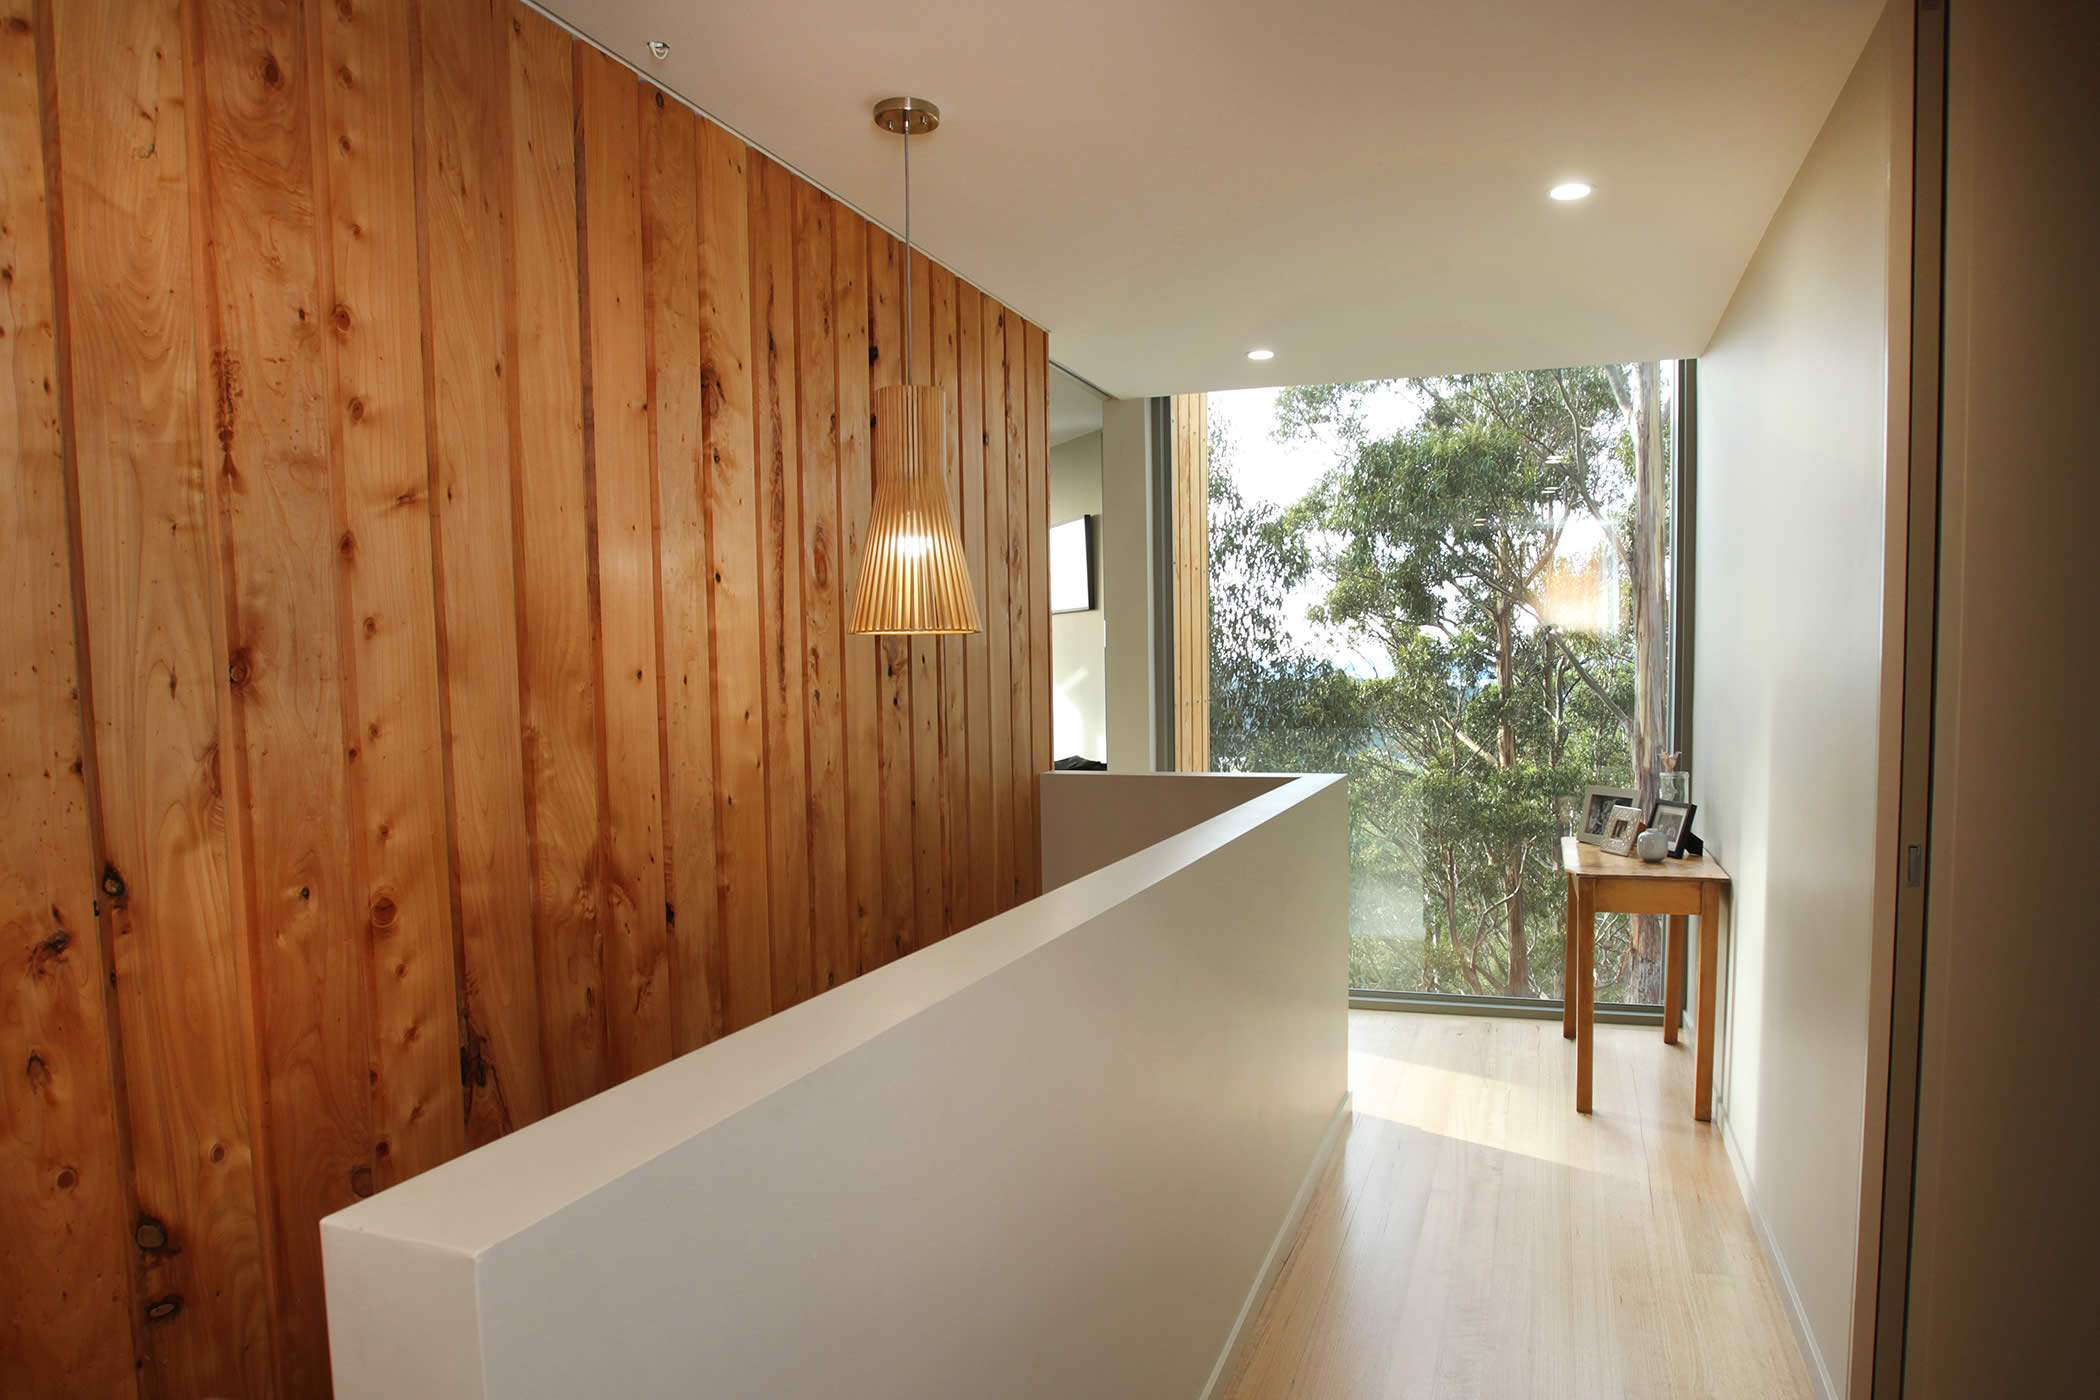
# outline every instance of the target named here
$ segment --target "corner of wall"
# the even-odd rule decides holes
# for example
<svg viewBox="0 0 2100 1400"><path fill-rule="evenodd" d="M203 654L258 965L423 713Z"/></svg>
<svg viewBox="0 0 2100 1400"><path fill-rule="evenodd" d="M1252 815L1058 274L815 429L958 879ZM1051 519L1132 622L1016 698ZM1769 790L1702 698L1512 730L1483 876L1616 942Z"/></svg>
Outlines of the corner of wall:
<svg viewBox="0 0 2100 1400"><path fill-rule="evenodd" d="M1893 7L1883 15L1749 263L1701 363L1695 791L1702 819L1734 880L1726 943L1720 1123L1730 1162L1819 1393L1836 1400L1855 1373L1863 1199L1877 910L1885 625L1891 252L1892 51L1901 41Z"/></svg>
<svg viewBox="0 0 2100 1400"><path fill-rule="evenodd" d="M1832 1372L1810 1326L1806 1309L1766 1216L1753 1179L1724 1106L1716 1104L1716 1118L1733 1175L1751 1218L1763 1256L1778 1283L1785 1310L1820 1400L1838 1400L1842 1393L1837 1387Z"/></svg>
<svg viewBox="0 0 2100 1400"><path fill-rule="evenodd" d="M1144 398L1104 402L1102 452L1102 559L1106 633L1105 641L1107 749L1109 768L1119 772L1149 772L1155 769L1153 550L1154 527L1151 485L1150 405Z"/></svg>

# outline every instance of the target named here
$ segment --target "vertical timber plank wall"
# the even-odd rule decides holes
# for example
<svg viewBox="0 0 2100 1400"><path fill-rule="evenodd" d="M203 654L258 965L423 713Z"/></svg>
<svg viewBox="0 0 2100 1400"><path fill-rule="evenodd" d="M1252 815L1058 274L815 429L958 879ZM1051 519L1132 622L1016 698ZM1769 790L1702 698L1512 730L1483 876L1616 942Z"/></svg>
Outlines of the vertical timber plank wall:
<svg viewBox="0 0 2100 1400"><path fill-rule="evenodd" d="M987 294L981 299L982 426L985 535L985 591L979 599L988 653L987 703L992 757L991 774L992 846L990 904L994 908L1010 905L1016 888L1017 832L1010 815L1015 809L1014 765L1009 760L1019 740L1012 725L1010 631L1012 616L1009 599L1011 540L1007 526L1010 505L1007 476L1006 309Z"/></svg>
<svg viewBox="0 0 2100 1400"><path fill-rule="evenodd" d="M871 389L904 379L904 251L888 234L512 0L0 0L0 777L0 1051L16 1080L0 1117L0 1200L17 1237L0 1258L0 1394L323 1395L328 1365L316 1222L322 1215L1010 906L1037 891L1036 774L1047 766L1046 335L923 256L912 262L914 377L949 391L947 472L988 631L933 643L851 637L844 625L872 494Z"/></svg>
<svg viewBox="0 0 2100 1400"><path fill-rule="evenodd" d="M996 823L992 756L989 594L986 590L987 560L992 554L987 533L987 503L983 297L975 287L957 283L958 411L961 493L958 506L969 575L986 628L964 639L968 809L971 814L968 861L969 900L963 922L967 925L990 915L997 907L995 880Z"/></svg>
<svg viewBox="0 0 2100 1400"><path fill-rule="evenodd" d="M0 1278L0 1353L47 1355L52 1374L84 1389L119 1393L132 1383L126 1345L137 1322L129 1248L130 1190L122 1164L104 945L95 915L95 857L84 756L85 698L80 689L65 464L55 257L50 243L53 200L40 123L37 47L30 0L0 4L0 370L0 448L14 468L0 501L0 755L0 1062L12 1076L0 1098L0 1217L11 1223Z"/></svg>
<svg viewBox="0 0 2100 1400"><path fill-rule="evenodd" d="M944 936L945 835L943 825L945 795L940 768L941 679L938 668L940 638L922 636L911 638L914 864L916 875L914 948L929 945ZM930 262L922 253L912 252L909 280L912 346L905 364L910 382L935 383L932 350L934 335L930 305Z"/></svg>
<svg viewBox="0 0 2100 1400"><path fill-rule="evenodd" d="M878 653L882 640L842 633L841 690L844 712L848 907L851 955L860 971L875 965L884 930L882 766L880 740L883 718ZM859 215L840 207L834 220L833 283L838 330L837 354L838 436L842 526L841 579L856 579L872 503L870 332L868 284L870 227Z"/></svg>
<svg viewBox="0 0 2100 1400"><path fill-rule="evenodd" d="M636 86L631 72L593 48L576 46L584 195L588 474L595 483L594 630L598 640L599 723L603 748L599 869L603 893L602 968L607 1003L622 1010L606 1018L611 1077L621 1080L671 1058L674 1040L665 887L658 665L656 482L650 414L641 194L643 152Z"/></svg>
<svg viewBox="0 0 2100 1400"><path fill-rule="evenodd" d="M701 298L698 184L700 122L690 110L644 85L639 91L645 140L643 253L648 296L650 408L654 421L660 551L656 569L665 790L664 801L668 965L673 1007L674 1053L681 1054L723 1034L725 959L717 881L715 703L706 466L702 428L703 381L689 367L701 363Z"/></svg>
<svg viewBox="0 0 2100 1400"><path fill-rule="evenodd" d="M510 23L508 0L475 0L450 7L423 5L420 17L420 205L424 288L425 392L446 732L445 769L453 879L454 941L462 991L461 1046L468 1144L481 1145L546 1114L549 1090L539 1027L538 940L521 932L534 928L532 840L524 802L524 745L512 456L514 440L511 318L488 311L505 303L514 273L509 231L512 188L507 67L491 60L507 52Z"/></svg>
<svg viewBox="0 0 2100 1400"><path fill-rule="evenodd" d="M802 605L801 600L801 502L796 383L793 177L775 161L756 156L748 162L755 427L760 532L759 591L771 904L772 1010L786 1009L810 996L811 960Z"/></svg>
<svg viewBox="0 0 2100 1400"><path fill-rule="evenodd" d="M1175 718L1175 770L1201 772L1210 769L1208 470L1209 455L1207 395L1176 395L1172 400L1173 447L1172 568L1174 595Z"/></svg>
<svg viewBox="0 0 2100 1400"><path fill-rule="evenodd" d="M12 16L50 29L39 36L46 150L61 152L51 298L69 353L57 368L71 413L66 471L80 504L74 593L83 613L82 695L94 695L85 755L102 864L99 902L117 1016L105 1056L124 1091L116 1160L74 1146L79 1174L92 1182L128 1168L139 1250L130 1309L138 1374L149 1394L269 1393L274 1373L257 1116L248 919L236 904L225 632L217 528L207 489L193 256L197 242L183 15L176 7L93 0ZM15 1334L0 1362L0 1382L32 1393L70 1375L40 1336ZM91 1293L91 1251L84 1240L58 1277L15 1278L33 1256L7 1250L7 1295ZM34 464L9 441L0 492L27 494L15 479ZM10 303L26 305L25 264L16 263ZM47 1213L24 1228L41 1235L59 1223ZM178 1299L212 1299L184 1317Z"/></svg>

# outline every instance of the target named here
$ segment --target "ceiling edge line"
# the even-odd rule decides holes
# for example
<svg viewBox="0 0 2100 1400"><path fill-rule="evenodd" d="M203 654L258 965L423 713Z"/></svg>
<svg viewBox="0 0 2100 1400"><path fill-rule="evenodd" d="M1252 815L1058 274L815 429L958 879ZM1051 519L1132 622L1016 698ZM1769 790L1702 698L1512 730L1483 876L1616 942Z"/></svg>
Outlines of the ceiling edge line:
<svg viewBox="0 0 2100 1400"><path fill-rule="evenodd" d="M1057 369L1087 389L1097 394L1105 401L1118 401L1119 396L1111 393L1084 375L1079 373L1055 358L1050 358L1048 362L1050 366Z"/></svg>
<svg viewBox="0 0 2100 1400"><path fill-rule="evenodd" d="M771 160L901 243L904 237L901 232L819 180L788 159L702 107L697 101L672 87L590 33L535 0L513 0L545 18L573 38L587 44L620 64L646 83ZM914 242L912 249L985 295L993 295L983 284L941 258L934 257L922 243ZM1048 335L1052 328L1023 309L994 295L993 299ZM1098 392L1098 386L1081 379Z"/></svg>

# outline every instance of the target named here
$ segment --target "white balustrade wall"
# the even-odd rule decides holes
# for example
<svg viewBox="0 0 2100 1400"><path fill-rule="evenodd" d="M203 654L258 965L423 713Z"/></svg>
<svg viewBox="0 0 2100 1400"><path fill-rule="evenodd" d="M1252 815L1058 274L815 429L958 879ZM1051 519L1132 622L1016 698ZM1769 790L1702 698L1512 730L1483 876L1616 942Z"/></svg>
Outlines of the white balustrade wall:
<svg viewBox="0 0 2100 1400"><path fill-rule="evenodd" d="M1343 780L1063 774L1045 777L1043 845L1066 881L1039 899L790 1009L324 1220L332 1361L339 1399L750 1396L1192 1397L1214 1392L1346 1114L1347 810Z"/></svg>

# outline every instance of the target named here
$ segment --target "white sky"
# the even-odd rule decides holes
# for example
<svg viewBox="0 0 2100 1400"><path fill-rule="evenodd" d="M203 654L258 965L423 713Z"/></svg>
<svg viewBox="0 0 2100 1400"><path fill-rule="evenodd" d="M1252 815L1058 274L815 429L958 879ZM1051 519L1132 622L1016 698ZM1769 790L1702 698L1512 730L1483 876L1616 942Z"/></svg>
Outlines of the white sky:
<svg viewBox="0 0 2100 1400"><path fill-rule="evenodd" d="M1341 450L1332 436L1324 433L1318 441L1277 442L1274 434L1277 388L1264 388L1209 393L1211 423L1221 425L1229 443L1228 452L1233 479L1247 502L1265 501L1284 508L1300 500L1340 458ZM1340 629L1317 627L1306 619L1307 610L1323 598L1328 584L1318 574L1286 598L1283 617L1295 641L1353 674L1367 676L1388 674L1391 670L1377 649L1358 646ZM1367 428L1373 439L1387 437L1420 419L1420 408L1405 388L1396 385L1373 393L1363 408Z"/></svg>

